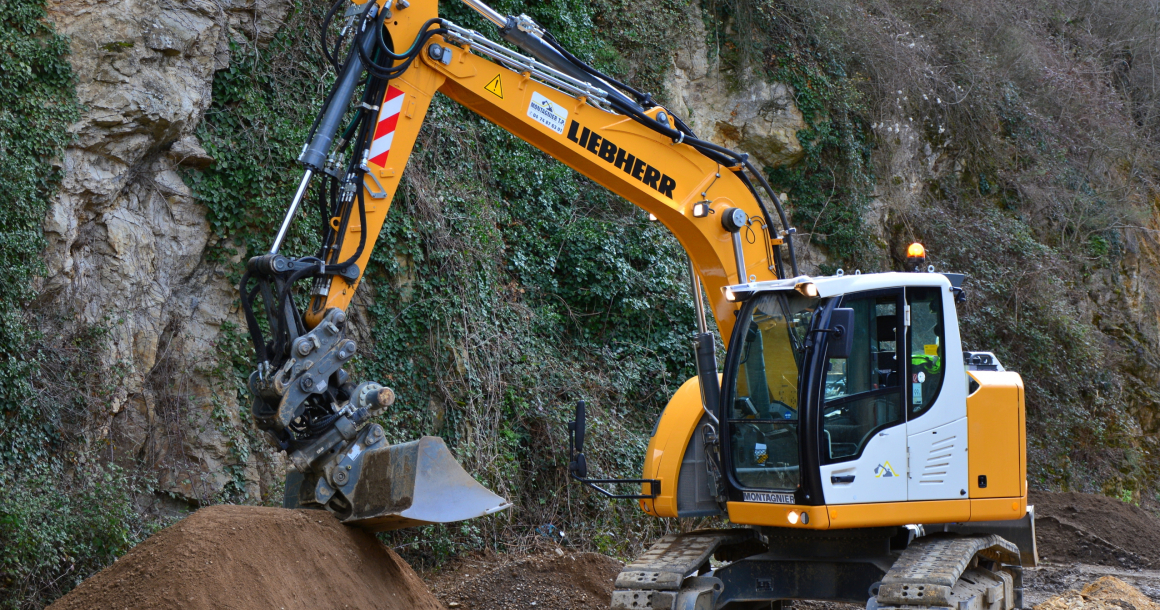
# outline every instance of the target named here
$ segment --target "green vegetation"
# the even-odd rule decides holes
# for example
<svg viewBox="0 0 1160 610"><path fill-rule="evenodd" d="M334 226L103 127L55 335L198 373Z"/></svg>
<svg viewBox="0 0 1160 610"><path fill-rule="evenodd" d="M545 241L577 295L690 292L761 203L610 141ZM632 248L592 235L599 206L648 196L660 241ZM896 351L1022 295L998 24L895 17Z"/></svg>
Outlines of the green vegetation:
<svg viewBox="0 0 1160 610"><path fill-rule="evenodd" d="M4 195L0 207L0 549L0 608L39 608L115 558L145 536L144 522L133 501L140 488L138 477L95 459L95 453L78 446L69 435L86 407L78 390L93 380L76 376L75 357L103 339L97 330L74 338L63 346L49 345L25 306L36 298L32 278L43 273L40 258L45 245L41 227L49 199L60 183L59 158L70 137L66 127L78 117L67 43L45 20L44 0L9 0L0 4L0 191ZM60 373L53 383L70 386L62 393L44 384L48 377Z"/></svg>
<svg viewBox="0 0 1160 610"><path fill-rule="evenodd" d="M874 183L871 159L872 148L866 123L868 110L855 80L848 75L844 56L834 47L823 44L806 23L785 18L785 11L793 9L775 3L751 0L709 0L703 3L703 18L709 34L709 44L727 82L738 88L744 79L759 78L790 85L807 127L797 134L805 152L802 160L791 166L766 168L772 185L789 196L787 202L802 243L823 250L832 261L821 266L827 274L841 267L879 268L882 264L880 252L874 246L865 217Z"/></svg>
<svg viewBox="0 0 1160 610"><path fill-rule="evenodd" d="M827 57L840 57L865 106L881 205L873 222L882 224L882 255L898 270L910 240L923 240L937 268L968 273L968 302L960 308L966 349L994 350L1008 367L1024 375L1029 423L1029 477L1033 486L1148 497L1158 478L1153 414L1160 404L1155 390L1156 325L1136 316L1130 290L1153 281L1139 276L1152 250L1146 218L1154 214L1157 138L1155 71L1157 18L1143 6L1057 0L1031 5L984 0L933 4L913 1L791 0L779 5L778 19L792 24Z"/></svg>
<svg viewBox="0 0 1160 610"><path fill-rule="evenodd" d="M1030 429L1030 476L1035 486L1141 497L1158 482L1153 414L1160 404L1155 388L1156 328L1130 312L1140 304L1128 291L1153 280L1138 277L1152 250L1147 219L1154 212L1158 119L1155 88L1156 18L1145 7L1059 0L1030 7L991 0L933 4L908 0L707 0L701 4L711 44L726 79L735 86L756 74L791 86L808 127L799 133L806 157L794 166L769 169L772 183L788 193L794 224L829 260L818 269L825 274L840 266L872 270L902 269L907 243L923 240L937 268L967 273L969 301L960 310L966 348L996 351L1007 366L1024 374Z"/></svg>

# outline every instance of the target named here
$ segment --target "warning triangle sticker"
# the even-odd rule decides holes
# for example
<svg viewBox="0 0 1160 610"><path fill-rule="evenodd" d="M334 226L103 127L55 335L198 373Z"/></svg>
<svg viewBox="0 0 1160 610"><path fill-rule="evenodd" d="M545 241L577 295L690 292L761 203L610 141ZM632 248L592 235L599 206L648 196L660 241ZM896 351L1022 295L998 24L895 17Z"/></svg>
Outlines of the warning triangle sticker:
<svg viewBox="0 0 1160 610"><path fill-rule="evenodd" d="M486 90L494 94L501 99L503 98L502 86L499 73L485 86L485 90Z"/></svg>

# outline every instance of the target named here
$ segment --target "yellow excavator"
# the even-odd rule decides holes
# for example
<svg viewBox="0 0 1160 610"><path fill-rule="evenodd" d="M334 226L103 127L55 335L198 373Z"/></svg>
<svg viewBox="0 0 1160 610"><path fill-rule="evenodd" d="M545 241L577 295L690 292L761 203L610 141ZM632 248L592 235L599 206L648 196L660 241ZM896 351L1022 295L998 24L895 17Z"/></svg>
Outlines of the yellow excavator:
<svg viewBox="0 0 1160 610"><path fill-rule="evenodd" d="M286 453L294 469L286 480L285 506L328 509L346 523L375 531L462 520L504 510L510 504L472 479L435 436L392 445L372 416L395 403L394 391L371 381L356 383L344 369L358 348L347 336L345 311L355 293L433 98L440 92L650 213L670 230L686 251L698 327L693 347L698 373L677 391L661 414L644 457L642 479L590 478L583 449L586 423L583 402L570 425L570 476L610 497L636 499L644 512L655 517L715 517L733 527L667 535L619 574L610 607L697 610L771 607L796 598L864 603L870 608L952 608L956 610L1010 610L1022 606L1022 567L1036 565L1033 508L1027 505L1023 383L990 353L963 351L956 312L964 277L927 268L922 245L910 246L906 272L809 277L798 272L792 227L773 189L746 156L700 138L674 114L647 95L585 64L527 15L505 16L477 0L462 0L496 28L507 47L438 15L438 0L337 0L324 18L322 47L338 73L298 160L305 171L269 252L249 260L239 289L257 366L250 379L254 420L273 447ZM291 257L279 251L309 192L316 194L321 247L313 256ZM706 302L727 345L720 372L705 309ZM609 485L640 485L639 493L613 494ZM327 40L335 18L347 20L337 40ZM309 293L295 293L299 282L309 282Z"/></svg>

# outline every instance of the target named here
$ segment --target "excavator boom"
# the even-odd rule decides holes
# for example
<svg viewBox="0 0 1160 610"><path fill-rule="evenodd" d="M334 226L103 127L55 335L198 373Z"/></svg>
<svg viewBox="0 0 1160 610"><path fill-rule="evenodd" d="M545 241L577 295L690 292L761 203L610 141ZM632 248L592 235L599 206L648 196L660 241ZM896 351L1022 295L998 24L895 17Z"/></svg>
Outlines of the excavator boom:
<svg viewBox="0 0 1160 610"><path fill-rule="evenodd" d="M699 318L698 361L706 379L716 383L716 364L701 302L702 285L721 332L730 332L735 306L724 293L726 285L777 279L797 271L790 226L773 192L745 156L699 139L679 118L644 95L585 65L527 16L503 16L476 0L467 3L499 28L499 36L522 49L520 53L440 17L435 0L338 0L328 13L323 31L344 7L352 37L335 81L299 160L306 170L269 252L250 260L241 284L242 300L257 358L251 385L255 421L273 446L286 452L296 471L287 480L285 505L326 508L350 523L373 529L388 529L471 518L507 508L507 502L483 488L461 469L440 439L432 437L392 446L372 416L395 402L394 392L369 381L357 385L343 369L358 348L347 336L345 311L358 287L434 96L440 92L645 210L671 230L687 252ZM312 191L325 215L319 251L312 256L292 257L282 253L286 234ZM308 305L301 312L294 303L295 285L310 282Z"/></svg>

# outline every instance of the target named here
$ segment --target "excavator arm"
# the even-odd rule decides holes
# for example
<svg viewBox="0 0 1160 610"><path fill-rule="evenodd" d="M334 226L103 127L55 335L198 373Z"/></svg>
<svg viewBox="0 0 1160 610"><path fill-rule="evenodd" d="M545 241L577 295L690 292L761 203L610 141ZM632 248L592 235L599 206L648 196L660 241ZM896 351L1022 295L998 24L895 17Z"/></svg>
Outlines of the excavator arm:
<svg viewBox="0 0 1160 610"><path fill-rule="evenodd" d="M643 209L671 230L688 254L699 318L698 366L715 387L716 368L701 306L701 286L705 287L720 332L731 333L735 307L724 287L797 275L791 229L775 195L747 157L702 140L669 111L646 96L583 64L527 16L503 16L474 0L467 3L498 27L500 35L530 55L519 53L438 16L437 0L381 0L351 5L339 0L327 15L327 23L346 5L352 39L337 79L300 158L306 170L270 253L251 259L240 290L257 356L257 370L251 378L255 420L275 447L287 452L297 472L288 477L287 505L325 507L349 522L378 530L468 518L506 508L506 503L469 478L436 437L390 447L370 416L394 402L393 391L373 383L354 384L342 368L357 350L345 332L345 311L357 289L435 93L440 92ZM312 180L317 181L322 246L315 256L293 258L278 253L288 230L306 199ZM294 284L309 279L313 286L304 312L295 308ZM260 294L268 324L260 324L254 307ZM707 405L714 402L716 391L702 396Z"/></svg>
<svg viewBox="0 0 1160 610"><path fill-rule="evenodd" d="M373 236L381 227L434 93L438 91L652 214L675 235L689 255L706 288L722 333L729 333L734 304L724 299L723 288L727 285L778 278L778 251L784 242L765 217L756 196L739 175L742 165L724 166L686 143L679 143L633 118L611 111L605 92L590 85L588 91L542 62L512 52L474 32L444 21L445 33L431 36L410 68L391 82L378 115L375 139L368 162L367 195L376 199L367 210L367 225ZM416 27L436 17L436 3L416 3L406 9L396 9L387 29L403 48L422 36ZM327 298L316 300L310 314L317 316L330 307L345 308L358 284L338 277ZM721 223L725 211L735 208L745 213L741 247L747 277L739 277L732 235ZM648 120L673 129L673 113L658 105L642 111ZM356 250L362 227L352 223L343 241L345 257ZM359 258L361 270L370 256L369 247ZM695 205L704 216L693 218Z"/></svg>

